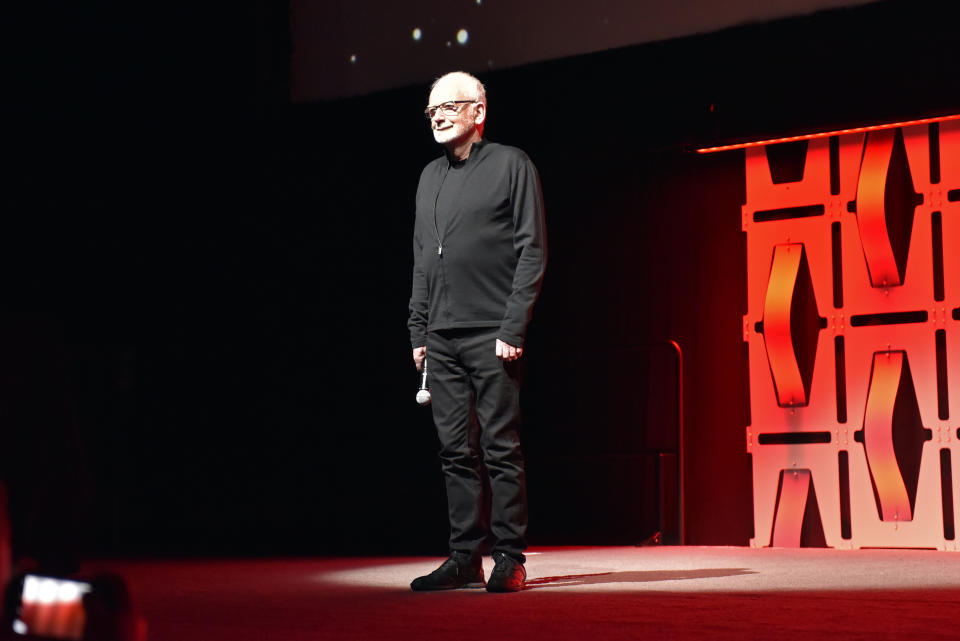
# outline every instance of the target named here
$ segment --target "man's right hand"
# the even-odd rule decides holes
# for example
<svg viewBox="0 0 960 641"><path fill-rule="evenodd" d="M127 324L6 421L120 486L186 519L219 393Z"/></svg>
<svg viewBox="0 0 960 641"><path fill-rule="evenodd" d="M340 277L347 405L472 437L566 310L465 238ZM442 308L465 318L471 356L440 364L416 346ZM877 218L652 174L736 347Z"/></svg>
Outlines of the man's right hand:
<svg viewBox="0 0 960 641"><path fill-rule="evenodd" d="M426 346L420 346L422 347L413 348L412 352L415 364L418 371L422 371L423 366L423 362L425 358L426 354Z"/></svg>

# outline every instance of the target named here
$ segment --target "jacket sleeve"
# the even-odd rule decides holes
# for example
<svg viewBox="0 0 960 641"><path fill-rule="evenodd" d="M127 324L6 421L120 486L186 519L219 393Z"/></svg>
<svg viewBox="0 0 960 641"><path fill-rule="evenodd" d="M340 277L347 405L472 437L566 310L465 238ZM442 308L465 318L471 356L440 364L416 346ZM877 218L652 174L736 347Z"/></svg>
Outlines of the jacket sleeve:
<svg viewBox="0 0 960 641"><path fill-rule="evenodd" d="M408 328L410 332L411 342L413 348L426 345L426 340L428 321L428 292L425 275L420 264L420 258L422 251L422 243L418 235L418 227L415 222L413 238L413 271L411 297L409 303L409 308Z"/></svg>
<svg viewBox="0 0 960 641"><path fill-rule="evenodd" d="M519 166L513 190L514 246L518 259L513 280L512 291L507 301L504 317L499 332L499 338L510 345L521 347L524 342L527 326L532 315L532 308L540 290L547 260L545 219L541 187L536 170L529 158L524 157Z"/></svg>

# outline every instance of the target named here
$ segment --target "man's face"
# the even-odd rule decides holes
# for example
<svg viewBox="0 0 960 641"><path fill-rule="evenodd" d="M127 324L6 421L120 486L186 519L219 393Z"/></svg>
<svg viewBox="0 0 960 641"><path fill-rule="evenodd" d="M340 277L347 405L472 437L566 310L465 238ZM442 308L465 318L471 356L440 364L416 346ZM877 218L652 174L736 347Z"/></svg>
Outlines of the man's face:
<svg viewBox="0 0 960 641"><path fill-rule="evenodd" d="M431 121L431 127L435 140L442 145L454 145L458 143L467 141L475 132L477 123L477 111L478 105L461 103L456 105L459 109L457 115L446 115L441 108L437 110ZM452 79L444 79L431 91L428 105L437 106L447 102L462 100L473 100L477 97L471 94L459 83Z"/></svg>

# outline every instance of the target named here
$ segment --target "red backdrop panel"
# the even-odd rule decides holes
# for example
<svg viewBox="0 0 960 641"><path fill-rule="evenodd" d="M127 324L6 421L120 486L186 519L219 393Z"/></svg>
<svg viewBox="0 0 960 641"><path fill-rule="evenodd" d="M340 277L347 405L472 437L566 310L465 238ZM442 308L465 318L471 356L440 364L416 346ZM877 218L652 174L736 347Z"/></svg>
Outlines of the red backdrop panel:
<svg viewBox="0 0 960 641"><path fill-rule="evenodd" d="M802 513L815 506L829 547L924 547L958 550L960 479L957 460L960 393L960 121L814 139L807 144L801 180L775 183L766 147L746 149L746 200L741 219L747 238L748 311L742 329L749 348L751 422L745 437L753 465L754 547L801 544ZM815 492L794 486L808 478ZM803 305L805 286L816 303Z"/></svg>

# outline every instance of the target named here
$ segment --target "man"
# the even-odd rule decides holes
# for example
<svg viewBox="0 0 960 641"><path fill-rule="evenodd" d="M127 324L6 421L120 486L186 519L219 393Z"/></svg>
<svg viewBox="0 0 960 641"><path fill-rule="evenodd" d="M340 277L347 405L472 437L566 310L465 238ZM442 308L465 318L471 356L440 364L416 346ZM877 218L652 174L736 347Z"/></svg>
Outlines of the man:
<svg viewBox="0 0 960 641"><path fill-rule="evenodd" d="M444 147L445 154L427 165L422 172L416 198L413 281L409 322L415 364L420 371L428 355L433 416L441 445L440 456L446 485L450 528L450 556L436 571L412 581L412 590L435 590L485 586L490 592L514 592L524 587L527 510L524 465L517 432L520 425L518 359L522 356L526 329L543 276L546 260L544 216L538 174L528 157L518 149L486 141L482 136L487 112L485 89L477 79L461 71L444 75L433 84L426 113L436 141ZM492 533L495 567L486 585L481 562L481 546ZM489 480L490 514L484 513L484 469Z"/></svg>

